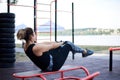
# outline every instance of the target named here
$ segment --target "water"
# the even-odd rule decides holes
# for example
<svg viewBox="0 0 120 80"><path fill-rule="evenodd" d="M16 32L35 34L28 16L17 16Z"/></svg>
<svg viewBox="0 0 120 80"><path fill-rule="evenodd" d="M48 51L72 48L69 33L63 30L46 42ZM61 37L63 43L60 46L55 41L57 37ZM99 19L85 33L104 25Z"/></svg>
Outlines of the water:
<svg viewBox="0 0 120 80"><path fill-rule="evenodd" d="M94 36L88 35L90 36L75 36L74 39L75 44L84 45L93 45L106 46L120 46L120 36L110 36L102 35L104 36L98 35ZM69 36L63 36L65 37L61 36L57 38L59 39L58 40L62 39L63 40L71 40L73 39Z"/></svg>
<svg viewBox="0 0 120 80"><path fill-rule="evenodd" d="M87 35L85 36L75 36L74 39L75 44L82 45L92 45L107 46L120 46L120 36L116 35L111 35L113 36L109 35ZM57 36L57 41L61 41L60 40L64 41L69 40L67 41L72 41L72 36ZM41 37L38 37L38 42L49 41L50 37L43 36L39 36ZM54 36L52 36L51 39L53 42L55 40ZM16 40L16 43L20 43L20 41Z"/></svg>

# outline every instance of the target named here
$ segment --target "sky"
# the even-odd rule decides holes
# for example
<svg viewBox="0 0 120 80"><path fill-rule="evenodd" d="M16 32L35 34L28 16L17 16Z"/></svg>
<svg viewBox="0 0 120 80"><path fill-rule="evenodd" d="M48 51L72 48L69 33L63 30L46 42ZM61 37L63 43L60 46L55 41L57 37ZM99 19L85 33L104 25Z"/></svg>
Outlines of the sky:
<svg viewBox="0 0 120 80"><path fill-rule="evenodd" d="M90 28L94 27L101 28L120 28L120 0L71 0L74 1L74 12L75 10L74 15L75 13L74 17L75 15L74 21L75 19L74 23L75 21L75 28Z"/></svg>
<svg viewBox="0 0 120 80"><path fill-rule="evenodd" d="M120 28L120 0L80 0L81 2L76 6L80 7L79 9L77 8L79 12L75 15L79 15L79 21L80 19L79 23L77 20L76 23L78 25L79 27L79 25L83 27L91 27L106 28Z"/></svg>
<svg viewBox="0 0 120 80"><path fill-rule="evenodd" d="M57 24L62 26L66 29L71 29L72 27L72 12L71 14L72 8L72 1L74 4L74 24L75 28L120 28L120 0L58 0L58 11L59 9L57 16ZM28 8L22 7L24 8L18 7L13 7L11 10L11 12L15 12L16 14L16 24L18 25L24 23L28 26L34 25L33 24L33 10L32 8ZM18 4L31 5L33 5L33 0L18 0ZM50 14L48 13L37 13L39 17L45 17L49 18L50 16ZM49 3L54 0L36 0L40 3L44 3L49 4ZM52 21L55 22L54 11L54 3L52 3ZM47 10L49 11L49 6L46 7L41 5L42 6L38 6L38 9ZM43 20L38 20L38 25L44 24L45 23L49 21L47 20L45 20L41 19ZM0 7L0 9L3 9L1 6Z"/></svg>

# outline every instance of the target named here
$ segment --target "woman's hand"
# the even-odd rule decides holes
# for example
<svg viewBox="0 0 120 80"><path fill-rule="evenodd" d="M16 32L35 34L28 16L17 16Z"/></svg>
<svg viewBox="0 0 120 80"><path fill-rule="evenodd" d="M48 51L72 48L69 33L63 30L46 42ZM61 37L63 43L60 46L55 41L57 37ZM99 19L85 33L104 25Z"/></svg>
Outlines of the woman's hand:
<svg viewBox="0 0 120 80"><path fill-rule="evenodd" d="M62 45L63 45L63 42L58 42L51 44L53 45L53 49L57 48Z"/></svg>

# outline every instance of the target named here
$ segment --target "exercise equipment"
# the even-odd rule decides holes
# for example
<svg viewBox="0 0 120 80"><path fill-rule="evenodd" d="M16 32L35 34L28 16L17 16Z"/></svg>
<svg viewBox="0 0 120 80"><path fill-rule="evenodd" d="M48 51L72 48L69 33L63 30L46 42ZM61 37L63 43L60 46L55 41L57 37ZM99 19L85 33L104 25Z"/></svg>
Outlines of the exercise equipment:
<svg viewBox="0 0 120 80"><path fill-rule="evenodd" d="M116 48L111 47L110 49L109 47L109 71L112 71L112 67L113 59L113 51L115 51L120 50L120 47L114 47Z"/></svg>
<svg viewBox="0 0 120 80"><path fill-rule="evenodd" d="M88 69L83 66L79 66L79 67L72 68L64 70L55 71L51 72L42 72L39 70L28 71L24 72L16 73L13 74L14 77L19 78L23 80L27 79L25 78L30 78L37 77L41 79L42 80L46 80L48 79L44 76L47 75L48 75L60 73L60 78L59 78L53 80L92 80L97 76L101 73L100 72L96 72L92 74L89 73ZM86 76L82 78L73 76L65 76L65 72L71 72L69 71L79 70L79 69L83 70L85 72Z"/></svg>
<svg viewBox="0 0 120 80"><path fill-rule="evenodd" d="M0 13L0 68L9 68L14 66L15 58L15 41L14 37L15 29L15 14L13 13Z"/></svg>

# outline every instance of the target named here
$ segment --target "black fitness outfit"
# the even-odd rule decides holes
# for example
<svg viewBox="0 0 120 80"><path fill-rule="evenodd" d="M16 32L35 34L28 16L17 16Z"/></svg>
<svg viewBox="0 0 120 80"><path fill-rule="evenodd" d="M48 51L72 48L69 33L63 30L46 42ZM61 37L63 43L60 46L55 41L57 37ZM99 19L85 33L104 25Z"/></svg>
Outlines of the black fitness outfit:
<svg viewBox="0 0 120 80"><path fill-rule="evenodd" d="M52 60L53 64L51 72L52 71L56 71L60 69L64 63L68 55L70 50L71 50L71 46L67 44L65 44L55 49L50 50L46 52L44 52L42 56L37 56L33 53L32 49L35 45L36 44L31 44L25 52L28 57L32 60L34 64L38 66L42 71L51 71L46 69L48 68L48 67L50 63L51 58L49 57L52 56Z"/></svg>

